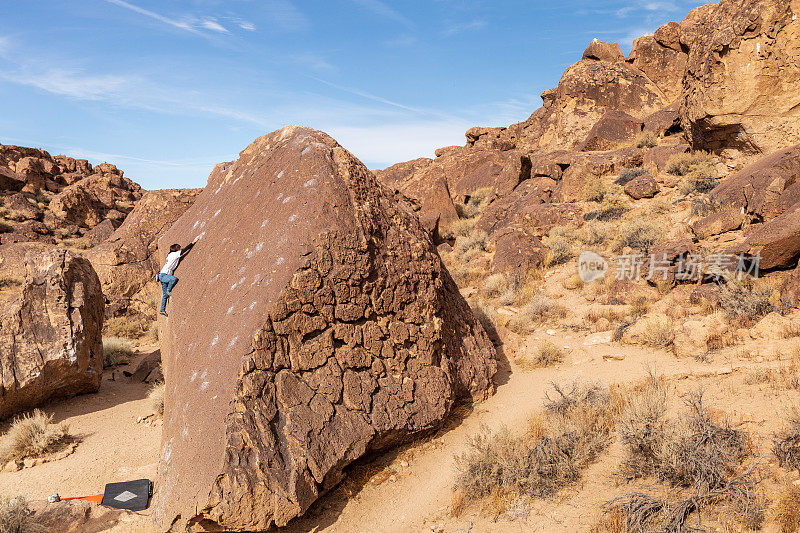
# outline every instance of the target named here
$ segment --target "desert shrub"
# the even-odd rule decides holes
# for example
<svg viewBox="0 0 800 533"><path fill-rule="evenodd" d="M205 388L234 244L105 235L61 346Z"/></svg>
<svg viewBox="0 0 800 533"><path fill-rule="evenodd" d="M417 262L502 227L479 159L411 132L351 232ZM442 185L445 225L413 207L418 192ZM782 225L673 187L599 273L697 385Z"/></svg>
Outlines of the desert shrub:
<svg viewBox="0 0 800 533"><path fill-rule="evenodd" d="M656 134L650 131L643 131L639 134L638 134L635 140L635 146L638 148L650 148L654 147L658 145L658 138Z"/></svg>
<svg viewBox="0 0 800 533"><path fill-rule="evenodd" d="M689 153L682 153L671 156L668 160L665 168L667 173L679 176L686 176L693 170L700 167L714 167L714 162L713 158L710 154L703 152L691 152Z"/></svg>
<svg viewBox="0 0 800 533"><path fill-rule="evenodd" d="M556 318L562 318L566 316L567 312L566 308L562 305L554 301L550 297L543 295L536 295L531 298L530 302L521 309L518 315L509 321L509 328L513 331L520 334L530 333L540 324L546 320Z"/></svg>
<svg viewBox="0 0 800 533"><path fill-rule="evenodd" d="M665 317L656 316L646 319L643 325L643 330L641 333L641 340L643 344L654 347L666 348L672 345L675 338L674 325L672 321Z"/></svg>
<svg viewBox="0 0 800 533"><path fill-rule="evenodd" d="M164 410L165 382L161 381L153 383L150 389L148 395L153 410L158 416L163 416Z"/></svg>
<svg viewBox="0 0 800 533"><path fill-rule="evenodd" d="M692 216L705 217L720 211L723 206L718 202L710 198L708 195L702 194L703 195L696 196L691 199L691 212Z"/></svg>
<svg viewBox="0 0 800 533"><path fill-rule="evenodd" d="M487 250L488 242L488 236L485 232L478 230L473 230L469 235L456 237L454 249L463 257L473 251L483 252Z"/></svg>
<svg viewBox="0 0 800 533"><path fill-rule="evenodd" d="M614 183L618 185L625 185L637 177L641 176L647 173L645 169L641 167L629 167L622 169Z"/></svg>
<svg viewBox="0 0 800 533"><path fill-rule="evenodd" d="M701 393L692 394L686 401L688 411L674 423L665 422L662 407L662 393L650 390L638 399L638 405L625 411L629 424L620 423L627 433L622 437L626 447L625 473L637 477L652 473L666 483L692 491L685 499L663 500L638 492L630 493L605 503L602 508L608 520L613 519L621 526L617 531L659 531L678 532L692 530L685 525L691 514L705 505L723 503L735 508L737 520L746 527L757 529L763 520L764 510L756 499L754 488L758 480L753 474L758 462L745 469L744 462L750 451L749 439L745 433L732 427L725 421L717 423L703 406Z"/></svg>
<svg viewBox="0 0 800 533"><path fill-rule="evenodd" d="M469 219L478 217L490 203L494 196L494 190L490 187L484 187L476 190L472 193L464 204L457 204L455 205L457 213L461 219Z"/></svg>
<svg viewBox="0 0 800 533"><path fill-rule="evenodd" d="M104 367L112 367L127 361L134 353L130 342L125 339L117 337L105 337L103 340L103 359Z"/></svg>
<svg viewBox="0 0 800 533"><path fill-rule="evenodd" d="M628 202L620 195L606 195L597 209L586 214L585 217L588 221L593 219L604 221L619 219L628 209Z"/></svg>
<svg viewBox="0 0 800 533"><path fill-rule="evenodd" d="M451 231L454 237L467 237L473 230L478 220L477 218L468 218L464 219L460 219L453 222L451 226Z"/></svg>
<svg viewBox="0 0 800 533"><path fill-rule="evenodd" d="M547 264L553 266L563 264L572 259L575 253L572 243L563 237L547 238L545 242L549 249L547 257Z"/></svg>
<svg viewBox="0 0 800 533"><path fill-rule="evenodd" d="M730 320L747 325L754 323L760 318L777 309L772 300L773 289L767 286L758 285L750 278L739 279L731 276L720 288L719 297L720 306Z"/></svg>
<svg viewBox="0 0 800 533"><path fill-rule="evenodd" d="M715 188L717 184L716 175L716 170L712 164L700 165L694 167L685 175L680 188L681 193L685 195L696 193L704 194Z"/></svg>
<svg viewBox="0 0 800 533"><path fill-rule="evenodd" d="M785 483L775 495L771 509L773 518L780 528L781 533L792 533L800 530L800 488L790 483Z"/></svg>
<svg viewBox="0 0 800 533"><path fill-rule="evenodd" d="M584 186L582 192L582 198L584 201L601 202L607 191L606 188L602 181L598 179L588 181Z"/></svg>
<svg viewBox="0 0 800 533"><path fill-rule="evenodd" d="M612 230L609 226L609 223L602 222L595 220L591 220L584 224L576 233L577 238L584 244L590 246L603 246L610 240Z"/></svg>
<svg viewBox="0 0 800 533"><path fill-rule="evenodd" d="M132 339L137 339L143 336L146 331L141 321L133 321L125 317L112 317L104 321L103 331L104 335Z"/></svg>
<svg viewBox="0 0 800 533"><path fill-rule="evenodd" d="M665 437L667 398L666 386L651 375L642 388L624 394L625 406L618 422L620 436L627 453L620 469L620 474L627 479L647 476L654 472L660 463L660 457Z"/></svg>
<svg viewBox="0 0 800 533"><path fill-rule="evenodd" d="M0 275L0 290L6 289L18 286L22 284L20 280L12 276L8 275Z"/></svg>
<svg viewBox="0 0 800 533"><path fill-rule="evenodd" d="M565 354L565 350L551 342L546 341L537 349L536 356L534 360L534 365L538 367L548 367L563 361Z"/></svg>
<svg viewBox="0 0 800 533"><path fill-rule="evenodd" d="M499 340L499 336L496 329L497 315L496 311L490 306L481 301L474 301L469 303L473 313L473 314L484 329L491 340L496 344Z"/></svg>
<svg viewBox="0 0 800 533"><path fill-rule="evenodd" d="M647 314L649 310L649 302L646 296L639 296L634 298L629 305L629 314L634 317L641 317Z"/></svg>
<svg viewBox="0 0 800 533"><path fill-rule="evenodd" d="M0 500L0 533L25 533L30 528L26 528L27 516L27 501L22 497L9 498L3 496Z"/></svg>
<svg viewBox="0 0 800 533"><path fill-rule="evenodd" d="M662 229L663 225L653 220L643 218L639 218L622 224L619 229L619 246L623 247L627 246L634 250L644 253L647 253L651 247L661 240L663 234Z"/></svg>
<svg viewBox="0 0 800 533"><path fill-rule="evenodd" d="M485 278L481 284L481 291L488 297L493 298L497 298L507 290L509 286L509 281L503 274L497 273Z"/></svg>
<svg viewBox="0 0 800 533"><path fill-rule="evenodd" d="M787 428L773 438L773 452L780 466L789 470L795 470L800 471L800 411L795 407L790 413Z"/></svg>
<svg viewBox="0 0 800 533"><path fill-rule="evenodd" d="M542 412L533 418L527 432L519 436L513 436L506 429L493 434L486 430L472 438L468 452L456 457L458 476L454 489L454 514L458 515L470 505L482 503L485 512L487 500L494 500L495 514L501 514L515 498L529 499L549 496L580 478L581 473L609 443L614 421L612 396L597 386L575 385L568 392L554 384L557 397L549 400Z"/></svg>
<svg viewBox="0 0 800 533"><path fill-rule="evenodd" d="M578 274L574 274L562 282L562 285L565 289L571 290L575 290L583 288L585 283Z"/></svg>
<svg viewBox="0 0 800 533"><path fill-rule="evenodd" d="M23 459L29 457L38 457L54 450L60 444L70 438L68 425L64 424L56 425L51 423L53 416L47 415L38 408L31 412L15 419L6 433L0 440L0 462L4 463L12 460Z"/></svg>

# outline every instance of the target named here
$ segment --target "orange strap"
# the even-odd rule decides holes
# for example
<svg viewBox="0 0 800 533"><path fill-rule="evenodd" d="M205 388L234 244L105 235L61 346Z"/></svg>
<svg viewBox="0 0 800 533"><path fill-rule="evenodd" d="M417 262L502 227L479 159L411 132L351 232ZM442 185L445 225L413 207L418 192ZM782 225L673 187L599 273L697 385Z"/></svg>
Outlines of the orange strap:
<svg viewBox="0 0 800 533"><path fill-rule="evenodd" d="M82 500L91 501L95 502L99 504L101 503L104 495L100 493L100 495L87 496L81 497L77 497L61 498L62 501L75 500Z"/></svg>

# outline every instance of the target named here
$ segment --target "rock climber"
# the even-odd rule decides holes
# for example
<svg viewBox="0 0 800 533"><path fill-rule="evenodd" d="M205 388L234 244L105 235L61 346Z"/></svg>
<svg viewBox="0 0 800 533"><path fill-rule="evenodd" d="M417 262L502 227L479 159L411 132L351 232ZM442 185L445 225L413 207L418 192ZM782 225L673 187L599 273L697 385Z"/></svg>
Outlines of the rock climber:
<svg viewBox="0 0 800 533"><path fill-rule="evenodd" d="M156 280L162 284L162 297L160 314L167 317L166 306L172 290L179 279L173 275L174 272L181 260L193 247L200 237L193 239L195 240L184 248L179 244L172 244L164 265L160 272L156 276Z"/></svg>

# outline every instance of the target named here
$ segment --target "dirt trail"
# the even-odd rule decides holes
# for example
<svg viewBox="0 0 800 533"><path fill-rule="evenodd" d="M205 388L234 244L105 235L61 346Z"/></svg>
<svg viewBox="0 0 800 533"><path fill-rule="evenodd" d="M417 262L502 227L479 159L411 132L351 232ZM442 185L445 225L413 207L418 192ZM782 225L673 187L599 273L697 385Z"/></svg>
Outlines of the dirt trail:
<svg viewBox="0 0 800 533"><path fill-rule="evenodd" d="M592 493L593 505L554 506L551 502L543 502L527 520L495 522L475 516L452 518L449 514L453 484L457 475L454 457L467 450L470 437L485 427L493 431L506 427L513 433L523 432L532 414L543 406L551 382L570 383L576 380L587 380L608 384L615 382L635 382L645 377L651 368L667 377L680 377L696 373L702 375L731 372L731 362L718 357L716 363L702 363L686 358L677 358L663 351L611 344L586 345L588 339L598 337L551 330L552 335L543 332L531 336L529 340L546 339L572 350L570 356L558 367L526 371L515 368L500 374L500 384L495 395L481 404L456 427L439 436L414 454L407 469L409 474L395 476L395 480L378 484L369 483L354 497L346 501L334 493L311 512L311 516L290 525L286 530L295 533L310 531L352 532L359 531L384 532L437 531L455 532L540 531L588 530L595 516L586 509L596 510L607 494L596 491L581 491L583 498ZM596 464L589 469L599 469L608 473L608 466ZM613 447L600 462L613 459ZM609 354L616 358L604 360ZM593 479L590 474L583 479Z"/></svg>
<svg viewBox="0 0 800 533"><path fill-rule="evenodd" d="M153 426L136 422L138 418L152 413L151 404L147 397L149 385L145 383L136 383L120 377L115 381L111 379L111 372L106 372L99 392L50 403L42 407L43 412L54 415L54 423L69 423L70 433L81 439L74 453L65 458L12 472L0 472L0 495L7 496L23 495L27 500L41 500L56 492L65 497L101 494L106 483L154 477L161 433L160 424ZM140 351L147 354L158 346L141 346Z"/></svg>

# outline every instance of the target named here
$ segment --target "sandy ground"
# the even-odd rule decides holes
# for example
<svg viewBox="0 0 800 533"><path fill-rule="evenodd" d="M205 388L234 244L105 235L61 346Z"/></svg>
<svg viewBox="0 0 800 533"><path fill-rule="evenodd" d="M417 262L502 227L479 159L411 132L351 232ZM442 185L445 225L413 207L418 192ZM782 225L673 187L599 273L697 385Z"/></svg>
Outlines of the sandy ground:
<svg viewBox="0 0 800 533"><path fill-rule="evenodd" d="M0 472L0 495L7 496L21 495L31 501L41 500L56 492L63 497L102 494L107 483L144 478L154 479L161 434L160 421L155 426L137 422L138 418L153 413L147 396L150 385L121 377L119 372L114 373L117 380L112 380L112 372L106 372L99 392L50 403L42 407L43 412L54 415L54 423L66 422L70 428L70 433L80 439L74 453L63 459L12 472ZM158 346L146 345L138 349L143 354L156 350Z"/></svg>
<svg viewBox="0 0 800 533"><path fill-rule="evenodd" d="M554 498L536 501L524 515L512 520L487 518L472 510L457 518L451 516L452 489L457 473L455 457L468 450L469 439L481 430L523 432L531 415L543 406L552 382L567 384L579 380L603 383L631 383L643 379L651 371L663 376L672 384L673 402L680 407L682 394L703 388L709 406L723 411L755 436L754 441L765 457L769 455L769 436L779 429L785 409L800 400L800 391L781 389L769 383L749 384L745 380L753 368L777 368L790 365L798 338L748 342L749 349L763 355L744 359L741 345L717 352L707 363L640 346L610 343L607 333L590 333L550 324L523 338L504 332L506 341L496 395L468 410L456 414L440 432L356 468L352 477L312 506L307 516L285 527L286 532L446 532L589 531L598 518L601 503L640 486L620 485L612 473L622 460L622 446L616 441L584 474L580 483L567 489ZM63 496L101 494L105 483L154 476L162 426L137 423L137 419L152 412L147 393L149 385L120 378L113 380L107 372L99 393L57 402L43 407L57 422L66 421L81 441L73 454L63 459L14 472L0 472L0 495L22 495L31 500L43 499L56 491ZM530 352L545 339L569 350L565 361L552 368L522 369L513 362L519 355ZM151 531L144 521L118 525L113 531ZM140 351L148 354L155 346L143 346Z"/></svg>

